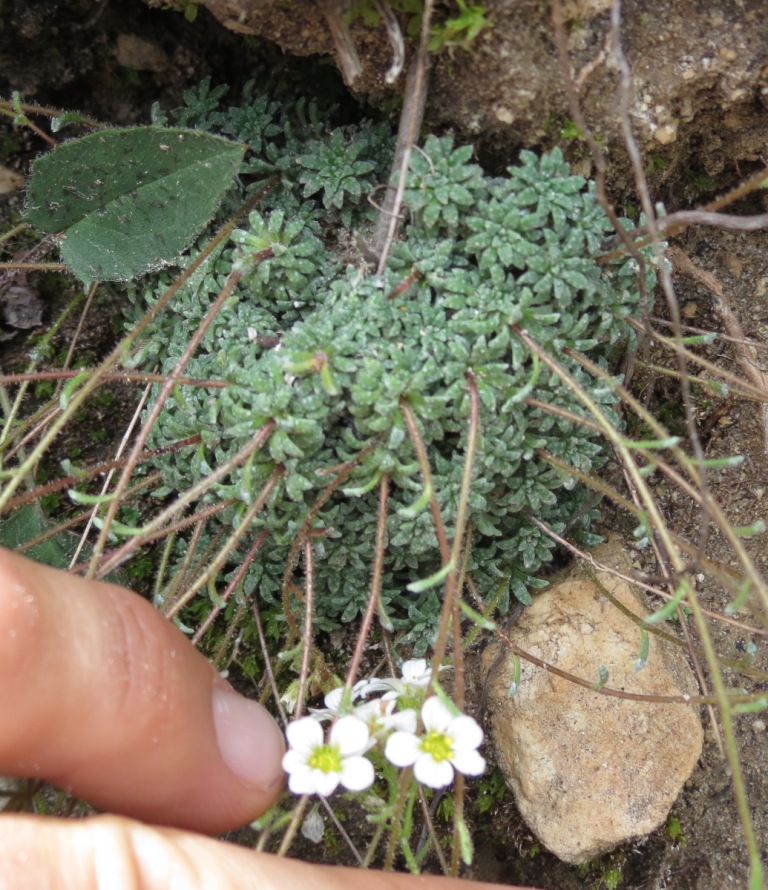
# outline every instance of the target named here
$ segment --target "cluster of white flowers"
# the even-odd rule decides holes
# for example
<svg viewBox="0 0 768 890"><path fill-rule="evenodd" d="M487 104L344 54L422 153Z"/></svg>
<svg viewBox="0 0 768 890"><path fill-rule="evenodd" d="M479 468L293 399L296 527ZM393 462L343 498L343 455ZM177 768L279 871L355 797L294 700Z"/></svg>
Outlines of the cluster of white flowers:
<svg viewBox="0 0 768 890"><path fill-rule="evenodd" d="M311 715L289 723L286 731L289 748L283 759L283 767L289 775L289 789L296 794L317 794L324 797L333 793L339 784L351 791L362 791L371 786L375 777L373 763L364 755L380 744L387 760L397 767L414 767L414 777L424 785L437 789L450 785L455 771L472 776L479 775L485 770L485 760L477 751L483 739L483 731L474 719L451 708L436 696L426 698L432 672L425 659L414 659L403 663L401 678L363 680L355 684L345 706L342 686L325 695L323 709L310 710ZM321 723L328 718L333 722L327 735ZM382 692L382 696L359 702L375 692Z"/></svg>

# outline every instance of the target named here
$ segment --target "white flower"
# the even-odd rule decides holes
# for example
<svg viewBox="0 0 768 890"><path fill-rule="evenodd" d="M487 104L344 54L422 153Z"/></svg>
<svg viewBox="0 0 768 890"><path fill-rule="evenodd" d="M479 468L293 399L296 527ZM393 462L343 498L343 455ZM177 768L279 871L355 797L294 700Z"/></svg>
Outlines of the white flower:
<svg viewBox="0 0 768 890"><path fill-rule="evenodd" d="M388 690L383 697L386 700L393 700L400 697L422 699L431 678L431 668L425 658L406 660L402 666L402 679L370 680L368 691L378 691L384 689Z"/></svg>
<svg viewBox="0 0 768 890"><path fill-rule="evenodd" d="M385 755L390 762L399 767L414 766L414 777L421 783L432 788L441 788L451 784L455 770L467 775L480 775L485 769L485 759L476 751L483 739L483 731L473 718L465 715L454 716L451 711L434 695L424 703L420 712L425 731L420 737L411 732L396 731L388 738L385 749Z"/></svg>
<svg viewBox="0 0 768 890"><path fill-rule="evenodd" d="M341 708L343 693L345 687L341 686L332 690L324 696L324 700L325 708L321 709L310 708L309 711L314 718L320 720L342 716ZM351 688L351 701L353 702L367 694L368 690L369 681L364 680L360 680Z"/></svg>
<svg viewBox="0 0 768 890"><path fill-rule="evenodd" d="M281 762L289 777L289 787L292 792L299 795L316 793L324 797L332 794L340 783L350 791L361 791L370 787L374 779L373 764L362 755L369 746L369 733L367 724L353 715L341 717L331 728L328 742L326 742L323 728L314 717L305 717L289 724L286 731L289 747Z"/></svg>
<svg viewBox="0 0 768 890"><path fill-rule="evenodd" d="M355 715L367 724L372 739L377 739L392 730L414 733L417 725L417 716L415 710L407 709L396 712L394 710L397 703L395 699L387 700L383 698L368 701L355 708Z"/></svg>

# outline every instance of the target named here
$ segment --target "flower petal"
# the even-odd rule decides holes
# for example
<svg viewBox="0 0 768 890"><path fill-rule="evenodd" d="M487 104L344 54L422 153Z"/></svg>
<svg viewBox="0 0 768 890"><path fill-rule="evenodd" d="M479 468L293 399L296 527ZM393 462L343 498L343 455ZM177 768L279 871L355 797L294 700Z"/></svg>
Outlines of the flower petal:
<svg viewBox="0 0 768 890"><path fill-rule="evenodd" d="M291 792L298 795L313 794L316 790L316 786L313 774L315 771L305 764L300 764L290 772L288 784Z"/></svg>
<svg viewBox="0 0 768 890"><path fill-rule="evenodd" d="M325 706L329 711L337 712L341 703L344 687L339 687L332 690L324 696L324 702Z"/></svg>
<svg viewBox="0 0 768 890"><path fill-rule="evenodd" d="M380 720L393 712L395 701L385 701L382 699L371 699L355 708L354 716L356 716L370 726L372 722Z"/></svg>
<svg viewBox="0 0 768 890"><path fill-rule="evenodd" d="M485 771L486 765L485 759L475 750L458 751L451 759L451 764L461 773L465 775L474 776L480 775Z"/></svg>
<svg viewBox="0 0 768 890"><path fill-rule="evenodd" d="M286 729L286 735L290 748L308 753L316 747L323 744L324 732L317 720L311 717L305 717L289 723Z"/></svg>
<svg viewBox="0 0 768 890"><path fill-rule="evenodd" d="M368 688L373 681L361 679L354 684L352 688L352 697L353 701L366 695L367 695Z"/></svg>
<svg viewBox="0 0 768 890"><path fill-rule="evenodd" d="M323 797L330 796L336 789L340 780L340 774L337 772L324 772L318 769L312 769L313 791Z"/></svg>
<svg viewBox="0 0 768 890"><path fill-rule="evenodd" d="M286 772L291 773L297 769L307 764L307 757L306 752L301 752L294 749L289 749L284 755L282 759L282 767Z"/></svg>
<svg viewBox="0 0 768 890"><path fill-rule="evenodd" d="M399 731L392 734L387 740L385 747L385 757L394 765L400 767L412 766L421 754L419 738L415 734Z"/></svg>
<svg viewBox="0 0 768 890"><path fill-rule="evenodd" d="M338 713L341 705L345 687L341 686L330 691L324 698L324 702L327 708ZM351 701L353 702L366 694L369 681L363 680L359 680L352 686L351 693Z"/></svg>
<svg viewBox="0 0 768 890"><path fill-rule="evenodd" d="M483 740L483 731L477 722L472 718L466 715L462 715L453 719L449 729L449 733L454 741L454 748L457 750L469 750L478 748Z"/></svg>
<svg viewBox="0 0 768 890"><path fill-rule="evenodd" d="M425 701L421 710L421 715L426 731L431 731L446 732L455 718L441 700L436 696L432 696Z"/></svg>
<svg viewBox="0 0 768 890"><path fill-rule="evenodd" d="M385 727L394 729L411 734L415 734L417 725L417 712L410 708L403 711L397 712L386 718L383 721Z"/></svg>
<svg viewBox="0 0 768 890"><path fill-rule="evenodd" d="M428 670L426 659L420 658L405 661L402 666L402 677L405 682L420 685L425 685L429 682L431 671Z"/></svg>
<svg viewBox="0 0 768 890"><path fill-rule="evenodd" d="M370 787L373 783L375 777L373 764L366 758L359 756L347 758L343 761L340 780L344 787L351 791L361 791Z"/></svg>
<svg viewBox="0 0 768 890"><path fill-rule="evenodd" d="M445 787L450 784L453 779L454 773L454 769L450 762L446 760L440 761L435 761L431 755L426 754L422 754L416 761L414 765L414 776L420 783L436 789Z"/></svg>
<svg viewBox="0 0 768 890"><path fill-rule="evenodd" d="M330 737L330 744L338 746L340 754L344 757L361 753L367 748L369 737L369 731L366 723L352 715L347 715L338 720L331 728Z"/></svg>
<svg viewBox="0 0 768 890"><path fill-rule="evenodd" d="M376 678L372 678L369 680L364 682L364 686L362 686L360 694L364 697L373 692L377 692L386 690L390 688L389 682Z"/></svg>

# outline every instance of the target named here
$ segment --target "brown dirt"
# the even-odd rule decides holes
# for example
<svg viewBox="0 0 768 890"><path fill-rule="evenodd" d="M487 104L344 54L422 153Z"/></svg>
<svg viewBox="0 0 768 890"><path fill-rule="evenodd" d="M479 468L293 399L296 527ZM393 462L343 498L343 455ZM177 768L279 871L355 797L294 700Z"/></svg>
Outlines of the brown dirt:
<svg viewBox="0 0 768 890"><path fill-rule="evenodd" d="M636 0L622 4L621 43L633 77L627 101L634 131L646 161L646 173L657 188L669 182L664 198L704 178L718 176L720 187L760 161L768 134L768 24L762 0L731 0L713 5L693 0ZM572 125L552 21L552 0L485 0L481 7L493 27L478 34L469 51L454 46L433 61L427 117L431 127L453 127L477 140L506 162L522 147L549 147L562 143ZM618 76L614 65L606 62L604 53L610 31L610 0L561 0L564 39L586 120L608 152L608 164L617 192L633 192L617 111ZM323 11L339 4L297 2L293 0L199 0L218 20L239 33L263 36L296 56L341 57ZM359 17L348 28L362 68L350 86L359 95L377 103L399 96L404 78L392 85L384 83L393 55L383 24L368 25ZM457 14L455 2L435 2L435 23ZM167 0L145 0L152 6L164 6ZM185 0L173 0L179 8Z"/></svg>
<svg viewBox="0 0 768 890"><path fill-rule="evenodd" d="M726 886L747 887L748 871L741 826L734 801L730 771L721 754L710 714L702 707L706 745L699 765L671 811L683 827L685 842L675 842L666 828L591 865L588 869L572 869L541 850L510 804L503 804L492 816L491 839L485 833L471 876L503 883L533 884L545 890L570 890L583 887L602 887L613 870L620 870L619 890L646 890L669 887L678 890L717 890ZM708 472L711 495L722 506L734 526L746 526L761 519L768 524L768 453L760 409L754 402L726 397L700 401L699 427L707 458L744 455L741 467ZM745 235L700 228L675 241L700 268L713 274L723 286L726 300L742 322L747 337L757 345L764 345L768 331L768 308L764 298L768 281L765 261L768 233ZM736 735L750 809L759 848L765 851L768 841L768 732L764 713L736 716ZM757 645L749 676L728 666L721 669L727 686L761 694L768 688L768 655L764 635L711 619L709 629L718 656L732 664L743 663L749 643ZM731 550L715 527L706 527L700 510L676 490L659 485L655 490L667 522L682 538L697 545L706 532L704 552L709 560L738 572ZM675 284L681 306L688 307L687 323L704 330L723 332L722 322L712 306L711 294L701 284L679 275ZM670 427L685 430L677 388L646 376L645 399ZM722 616L731 598L705 571L698 574L698 596L704 607ZM698 352L718 366L740 374L735 348L720 340ZM764 576L768 563L763 534L745 540L746 549ZM766 627L765 620L742 611L737 617L753 627ZM654 573L654 563L635 551L635 564ZM760 367L768 368L768 352L759 349ZM705 663L702 668L706 688L711 691L710 673ZM689 628L695 645L700 640L689 618ZM660 299L656 311L663 313Z"/></svg>
<svg viewBox="0 0 768 890"><path fill-rule="evenodd" d="M151 100L174 105L183 89L210 72L216 81L240 82L279 63L273 51L263 51L201 17L191 26L180 16L146 9L140 2L64 3L52 0L33 5L8 0L0 12L0 95L19 88L26 99L79 109L118 124L145 119ZM679 131L674 143L655 142L649 165L656 193L673 208L688 206L703 196L718 192L755 167L766 140L766 20L761 2L719 3L717 14L705 4L627 4L630 21L625 37L632 50L636 75L652 94L665 92L665 103L652 99L649 108L670 106ZM684 840L673 840L665 829L582 870L566 866L539 848L507 798L482 818L475 816L477 856L468 876L505 883L519 883L560 890L607 887L612 868L620 871L618 890L717 890L748 885L743 837L733 799L731 777L718 749L711 719L703 710L707 739L701 763L673 809L684 831ZM480 100L491 79L489 62L499 65L499 30L484 37L477 54L440 60L431 113L434 120L459 124L480 134L494 151L512 158L515 146L557 142L564 112L557 89L541 104L542 80L525 112L509 111L511 100L520 101L520 80L506 72L504 101L490 105ZM768 456L759 411L753 401L699 396L696 403L707 456L745 455L740 468L709 472L710 491L737 526L768 518ZM768 336L768 234L735 234L701 227L675 239L692 261L716 277L751 341L762 348ZM761 849L768 849L768 718L759 713L737 717L737 734L753 822ZM709 627L720 657L740 661L751 641L757 646L750 676L725 668L726 683L758 692L767 690L768 658L763 637L713 620ZM681 306L691 305L687 322L706 330L723 331L709 291L703 284L679 275L675 281ZM675 491L659 484L656 491L671 528L694 543L702 536L702 512ZM682 425L678 395L668 382L641 371L637 379L638 392L669 426ZM599 50L606 25L605 3L594 3L596 15L587 15L570 32L577 63L583 64ZM538 25L538 35L519 51L530 76L552 77L552 36ZM118 38L129 33L155 46L150 68L136 71L118 62ZM698 592L704 606L722 614L730 597L703 572ZM740 373L732 346L720 340L699 350L721 367ZM649 20L674 6L686 27L669 26L646 45ZM719 533L710 530L705 550L708 559L737 568ZM1 163L21 169L38 147L25 138ZM608 73L598 74L586 97L589 120L598 120L593 100L613 82ZM488 3L489 16L518 28L519 21L501 1ZM762 535L744 543L764 573L768 560ZM447 85L452 83L472 98L472 121ZM627 177L613 180L616 195L631 195L633 185ZM4 200L6 219L19 210L19 195ZM615 115L599 129L610 143L615 129ZM686 80L679 66L686 57L698 76ZM519 16L542 9L543 3L519 4ZM295 42L304 31L287 29L280 33ZM571 156L585 158L583 145L573 142ZM759 201L733 211L761 212ZM554 114L556 122L547 132L541 121ZM539 105L543 116L537 123L529 108ZM515 119L505 128L501 106ZM380 64L386 54L378 50L370 56ZM653 146L653 132L649 125L645 147ZM3 135L17 140L18 134L6 126ZM301 851L310 857L314 848L305 843ZM627 169L620 158L614 169ZM510 143L499 149L514 129Z"/></svg>

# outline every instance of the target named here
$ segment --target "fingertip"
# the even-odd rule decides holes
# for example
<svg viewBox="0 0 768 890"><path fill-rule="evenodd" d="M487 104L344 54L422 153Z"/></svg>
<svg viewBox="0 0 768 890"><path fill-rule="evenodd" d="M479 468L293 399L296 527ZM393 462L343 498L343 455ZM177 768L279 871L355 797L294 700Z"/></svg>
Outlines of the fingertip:
<svg viewBox="0 0 768 890"><path fill-rule="evenodd" d="M115 585L85 580L0 550L0 643L0 690L6 729L0 736L0 774L45 778L98 807L153 822L218 834L251 822L273 802L281 788L282 734L264 708L236 694L176 627L137 594Z"/></svg>
<svg viewBox="0 0 768 890"><path fill-rule="evenodd" d="M234 775L263 792L277 796L282 785L284 775L281 765L285 747L283 734L274 719L263 706L236 693L227 686L213 684L213 717L219 749L223 760Z"/></svg>

